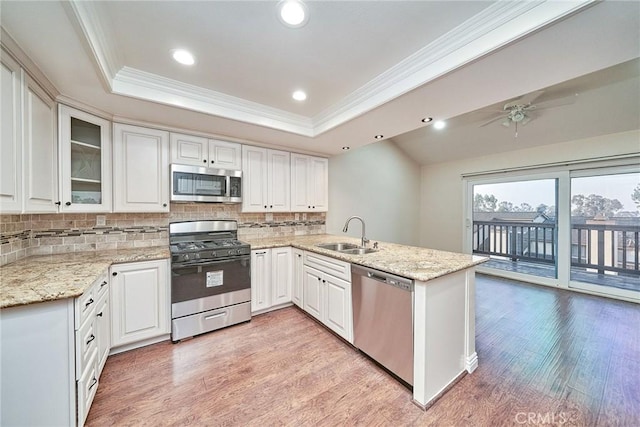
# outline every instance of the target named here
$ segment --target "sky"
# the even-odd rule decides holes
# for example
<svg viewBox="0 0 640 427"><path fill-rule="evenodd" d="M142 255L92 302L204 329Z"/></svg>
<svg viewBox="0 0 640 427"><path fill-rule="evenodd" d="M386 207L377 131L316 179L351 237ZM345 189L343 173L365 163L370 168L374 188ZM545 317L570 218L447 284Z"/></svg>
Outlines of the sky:
<svg viewBox="0 0 640 427"><path fill-rule="evenodd" d="M474 185L474 194L493 194L498 199L498 203L502 201L509 201L516 206L526 202L534 208L541 204L555 205L555 179L550 179L507 183L478 185ZM609 175L579 178L571 178L572 196L576 194L583 194L587 196L591 194L598 194L611 199L618 199L623 205L625 211L634 211L639 210L631 198L632 191L640 182L640 173L627 173L629 174Z"/></svg>

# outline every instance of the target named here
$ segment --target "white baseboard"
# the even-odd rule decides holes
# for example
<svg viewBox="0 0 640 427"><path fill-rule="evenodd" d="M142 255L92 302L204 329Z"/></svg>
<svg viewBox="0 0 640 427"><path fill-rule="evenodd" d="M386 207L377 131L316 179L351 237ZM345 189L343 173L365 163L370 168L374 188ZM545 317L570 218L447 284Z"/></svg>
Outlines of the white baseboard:
<svg viewBox="0 0 640 427"><path fill-rule="evenodd" d="M469 374L470 373L471 373L477 369L478 365L478 357L476 352L474 352L474 353L466 358L465 363L465 368Z"/></svg>

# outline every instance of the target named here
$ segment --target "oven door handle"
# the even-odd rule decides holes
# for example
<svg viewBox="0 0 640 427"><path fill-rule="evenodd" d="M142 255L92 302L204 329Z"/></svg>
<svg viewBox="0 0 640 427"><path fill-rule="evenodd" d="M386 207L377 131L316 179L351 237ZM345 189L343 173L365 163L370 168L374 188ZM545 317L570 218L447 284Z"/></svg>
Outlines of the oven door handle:
<svg viewBox="0 0 640 427"><path fill-rule="evenodd" d="M176 269L188 267L192 267L207 266L225 263L232 261L250 260L250 255L246 255L244 256L239 256L213 260L208 260L190 261L177 263L173 263L171 267L172 269Z"/></svg>

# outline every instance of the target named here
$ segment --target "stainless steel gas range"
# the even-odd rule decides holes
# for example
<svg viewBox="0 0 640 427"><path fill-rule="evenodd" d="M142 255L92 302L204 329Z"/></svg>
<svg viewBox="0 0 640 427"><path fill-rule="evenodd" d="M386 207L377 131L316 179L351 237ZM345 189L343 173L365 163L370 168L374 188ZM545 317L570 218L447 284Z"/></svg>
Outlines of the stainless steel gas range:
<svg viewBox="0 0 640 427"><path fill-rule="evenodd" d="M171 338L174 343L182 339L250 320L251 312L250 245L237 240L237 221L211 220L170 223L169 234L171 257L171 309L172 325Z"/></svg>

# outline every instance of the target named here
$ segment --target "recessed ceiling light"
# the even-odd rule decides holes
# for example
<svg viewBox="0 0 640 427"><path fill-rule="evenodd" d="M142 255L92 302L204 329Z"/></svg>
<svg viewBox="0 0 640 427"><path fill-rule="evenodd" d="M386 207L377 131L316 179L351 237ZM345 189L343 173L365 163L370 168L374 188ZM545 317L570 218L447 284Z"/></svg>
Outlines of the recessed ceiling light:
<svg viewBox="0 0 640 427"><path fill-rule="evenodd" d="M434 121L433 127L438 130L443 129L446 127L446 122L440 120L435 122Z"/></svg>
<svg viewBox="0 0 640 427"><path fill-rule="evenodd" d="M349 146L345 146L341 148L343 149L341 150L346 150L344 151L349 150L350 150L350 147Z"/></svg>
<svg viewBox="0 0 640 427"><path fill-rule="evenodd" d="M183 49L176 49L172 51L172 56L174 60L184 65L192 65L195 63L195 59L193 55L189 52Z"/></svg>
<svg viewBox="0 0 640 427"><path fill-rule="evenodd" d="M305 25L308 20L308 15L306 6L301 0L282 0L278 5L278 15L280 20L287 26L293 28L299 28Z"/></svg>
<svg viewBox="0 0 640 427"><path fill-rule="evenodd" d="M432 121L434 119L431 117L426 117L421 120L424 123L428 123Z"/></svg>
<svg viewBox="0 0 640 427"><path fill-rule="evenodd" d="M377 139L382 139L384 136L381 134L377 134L379 135L375 135L374 138Z"/></svg>
<svg viewBox="0 0 640 427"><path fill-rule="evenodd" d="M301 90L297 90L293 92L292 97L295 100L299 101L303 101L307 99L307 96L305 92Z"/></svg>

